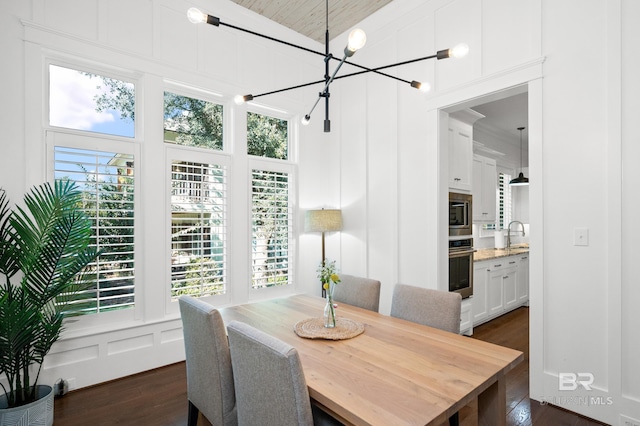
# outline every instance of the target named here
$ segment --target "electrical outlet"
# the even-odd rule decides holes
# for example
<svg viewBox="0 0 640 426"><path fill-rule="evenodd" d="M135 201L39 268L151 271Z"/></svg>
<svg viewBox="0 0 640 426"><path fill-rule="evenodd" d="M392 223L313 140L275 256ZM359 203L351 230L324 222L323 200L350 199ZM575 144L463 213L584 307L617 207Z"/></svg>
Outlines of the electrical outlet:
<svg viewBox="0 0 640 426"><path fill-rule="evenodd" d="M633 419L624 415L620 415L620 425L623 426L640 426L640 420Z"/></svg>
<svg viewBox="0 0 640 426"><path fill-rule="evenodd" d="M76 383L76 379L74 378L69 378L71 379L67 379L68 390L72 390L76 389L77 385Z"/></svg>

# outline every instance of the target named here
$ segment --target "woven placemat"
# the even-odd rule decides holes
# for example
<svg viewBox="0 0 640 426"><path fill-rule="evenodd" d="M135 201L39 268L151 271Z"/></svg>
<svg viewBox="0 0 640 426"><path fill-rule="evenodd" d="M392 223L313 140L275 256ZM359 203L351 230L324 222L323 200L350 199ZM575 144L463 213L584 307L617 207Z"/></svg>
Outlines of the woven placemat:
<svg viewBox="0 0 640 426"><path fill-rule="evenodd" d="M312 339L341 340L349 339L358 336L364 332L364 325L356 321L345 318L338 317L336 320L336 327L332 328L328 328L324 327L324 318L310 318L302 320L295 324L294 330L297 335L304 338Z"/></svg>

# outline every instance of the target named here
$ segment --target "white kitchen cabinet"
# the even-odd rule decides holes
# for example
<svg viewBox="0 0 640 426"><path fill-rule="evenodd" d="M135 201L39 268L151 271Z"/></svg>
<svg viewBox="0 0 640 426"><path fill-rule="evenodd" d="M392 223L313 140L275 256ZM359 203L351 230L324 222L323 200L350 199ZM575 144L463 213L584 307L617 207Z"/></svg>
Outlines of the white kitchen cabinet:
<svg viewBox="0 0 640 426"><path fill-rule="evenodd" d="M474 155L473 160L472 195L473 193L473 222L481 222L492 223L496 221L496 202L497 172L496 161L490 158Z"/></svg>
<svg viewBox="0 0 640 426"><path fill-rule="evenodd" d="M508 256L495 259L489 263L489 276L487 280L487 318L491 319L501 315L513 309L518 306L518 300L516 296L516 282L517 260L514 256Z"/></svg>
<svg viewBox="0 0 640 426"><path fill-rule="evenodd" d="M516 280L518 260L514 257L507 257L507 264L504 268L502 277L503 283L503 287L504 307L505 311L509 311L518 306L518 301L516 287L517 282Z"/></svg>
<svg viewBox="0 0 640 426"><path fill-rule="evenodd" d="M449 172L449 188L453 190L471 193L472 187L471 183L472 175L473 143L473 123L484 116L470 109L453 112L449 118L448 136Z"/></svg>
<svg viewBox="0 0 640 426"><path fill-rule="evenodd" d="M482 261L484 262L477 262L474 264L473 287L472 305L473 324L479 324L487 320L488 316L487 291L487 284L489 268L489 262Z"/></svg>
<svg viewBox="0 0 640 426"><path fill-rule="evenodd" d="M528 305L529 295L529 262L528 255L521 255L518 259L518 263L516 279L516 284L518 304L521 305Z"/></svg>

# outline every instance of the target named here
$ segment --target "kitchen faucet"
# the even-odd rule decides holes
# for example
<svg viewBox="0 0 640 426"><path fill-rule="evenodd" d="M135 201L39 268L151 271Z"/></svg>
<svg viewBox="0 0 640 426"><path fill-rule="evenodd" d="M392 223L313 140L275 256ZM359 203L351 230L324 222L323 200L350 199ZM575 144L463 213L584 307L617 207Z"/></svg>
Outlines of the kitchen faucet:
<svg viewBox="0 0 640 426"><path fill-rule="evenodd" d="M520 226L522 230L522 235L524 238L525 234L525 229L523 223L519 221L514 220L509 223L507 230L508 230L507 237L507 250L509 250L511 245L511 237L510 239L511 233L511 225L514 223L520 224Z"/></svg>

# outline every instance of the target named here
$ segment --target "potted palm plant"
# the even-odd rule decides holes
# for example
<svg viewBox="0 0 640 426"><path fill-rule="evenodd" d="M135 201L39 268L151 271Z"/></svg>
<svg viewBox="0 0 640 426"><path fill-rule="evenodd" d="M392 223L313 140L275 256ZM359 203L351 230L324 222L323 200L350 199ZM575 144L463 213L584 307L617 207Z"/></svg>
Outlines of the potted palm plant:
<svg viewBox="0 0 640 426"><path fill-rule="evenodd" d="M34 187L24 197L26 209L21 207L11 208L5 191L0 188L0 290L0 385L4 394L0 393L0 426L32 424L33 420L27 421L30 416L37 415L36 423L51 425L53 421L53 392L50 386L42 386L37 383L45 356L59 337L63 327L63 320L73 298L91 285L86 266L94 260L99 253L91 245L91 222L79 207L82 194L72 181L56 181L53 185L49 183ZM40 404L50 405L46 414Z"/></svg>

